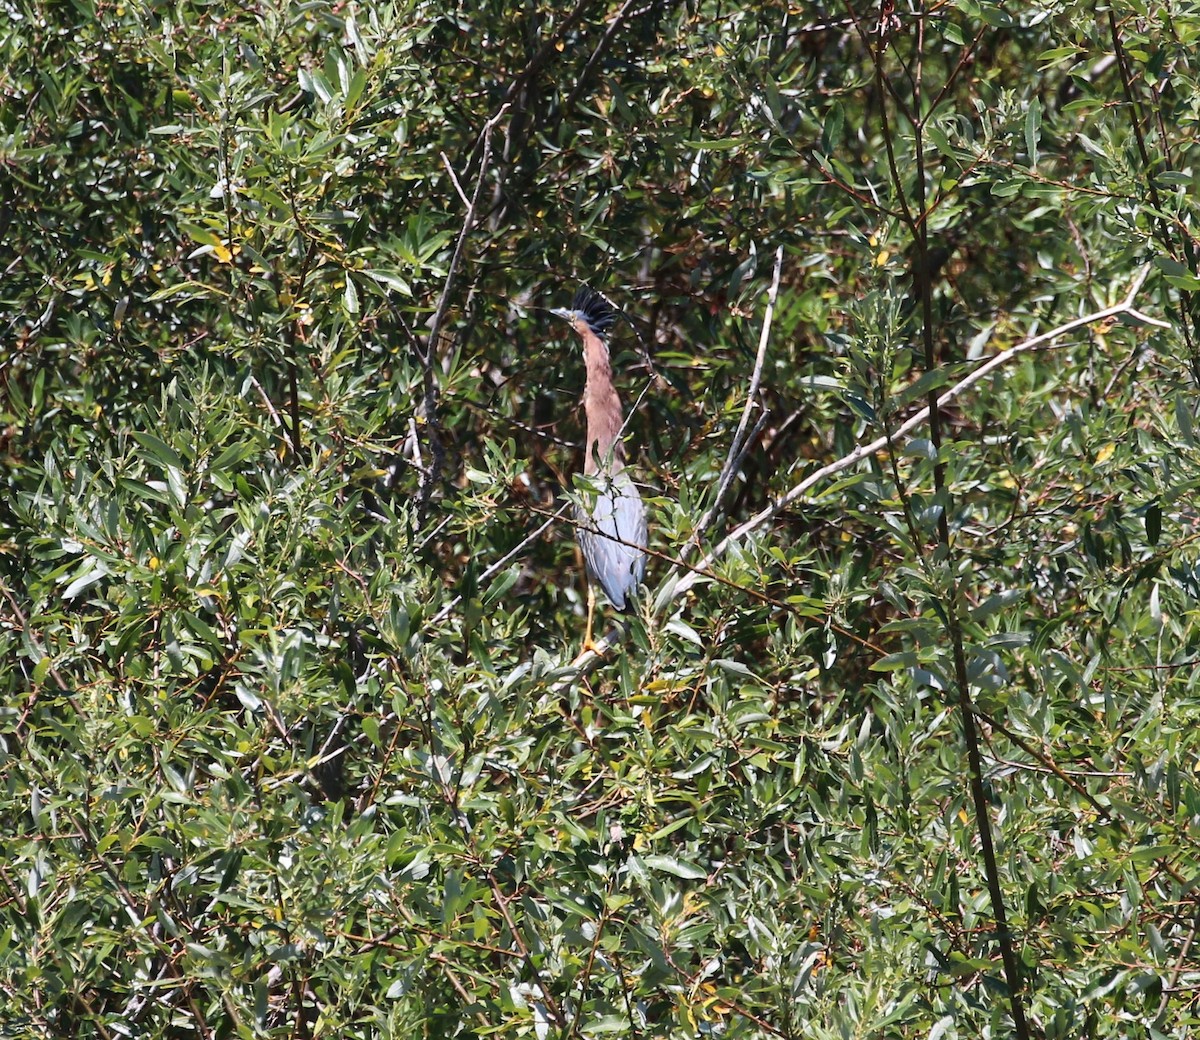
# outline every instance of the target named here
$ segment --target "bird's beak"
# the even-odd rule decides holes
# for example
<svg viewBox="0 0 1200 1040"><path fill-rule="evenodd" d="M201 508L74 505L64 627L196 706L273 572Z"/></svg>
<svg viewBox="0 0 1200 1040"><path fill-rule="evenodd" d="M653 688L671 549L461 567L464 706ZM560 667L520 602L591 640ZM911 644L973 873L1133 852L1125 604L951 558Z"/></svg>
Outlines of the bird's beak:
<svg viewBox="0 0 1200 1040"><path fill-rule="evenodd" d="M563 308L550 308L549 312L554 315L569 321L574 320L575 312L569 309Z"/></svg>

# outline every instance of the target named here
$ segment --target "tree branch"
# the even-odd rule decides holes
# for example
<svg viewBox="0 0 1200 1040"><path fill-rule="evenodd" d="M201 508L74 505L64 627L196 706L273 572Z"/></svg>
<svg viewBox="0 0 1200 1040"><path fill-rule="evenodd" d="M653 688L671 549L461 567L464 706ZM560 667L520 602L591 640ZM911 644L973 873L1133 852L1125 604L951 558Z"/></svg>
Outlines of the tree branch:
<svg viewBox="0 0 1200 1040"><path fill-rule="evenodd" d="M769 341L780 281L784 250L782 245L777 249L772 283L768 293L767 307L761 332L754 366L749 384L745 406L738 426L731 441L728 456L718 480L717 490L711 505L698 522L685 550L685 554L699 545L705 532L715 519L727 494L739 464L744 456L743 448L746 440L746 430L759 388L767 348Z"/></svg>
<svg viewBox="0 0 1200 1040"><path fill-rule="evenodd" d="M423 371L424 394L423 417L429 432L430 462L427 472L422 472L419 501L419 514L424 519L434 488L439 480L444 458L444 452L437 429L438 391L433 369L440 331L446 316L467 239L475 224L482 189L488 170L493 132L509 108L506 102L485 125L480 135L482 153L475 185L452 255L437 307L430 323L426 346L423 352L418 352ZM452 182L461 196L462 190L457 178L447 162Z"/></svg>
<svg viewBox="0 0 1200 1040"><path fill-rule="evenodd" d="M636 0L625 0L625 2L611 21L601 40L592 53L579 76L564 106L564 112L570 113L579 99L588 81L593 70L608 49L617 31L623 23L629 10Z"/></svg>
<svg viewBox="0 0 1200 1040"><path fill-rule="evenodd" d="M728 534L695 565L695 569L680 578L674 590L674 597L681 596L704 577L704 573L733 546L790 506L821 481L842 471L886 447L889 442L904 436L929 418L929 407L924 407L890 433L860 446L841 458L815 471ZM1125 315L1143 324L1161 328L1171 328L1170 323L1153 318L1135 309L1132 302L1149 272L1148 267L1138 275L1126 296L1120 303L1075 319L1047 332L1032 337L1003 351L984 362L980 367L937 397L937 405L942 408L993 371L1019 355L1044 346L1074 330L1105 319Z"/></svg>
<svg viewBox="0 0 1200 1040"><path fill-rule="evenodd" d="M524 552L526 548L534 542L552 525L562 518L571 509L571 503L566 503L512 549L482 572L477 580L477 585L481 587L510 562ZM430 623L435 625L446 619L464 598L461 594L445 604Z"/></svg>

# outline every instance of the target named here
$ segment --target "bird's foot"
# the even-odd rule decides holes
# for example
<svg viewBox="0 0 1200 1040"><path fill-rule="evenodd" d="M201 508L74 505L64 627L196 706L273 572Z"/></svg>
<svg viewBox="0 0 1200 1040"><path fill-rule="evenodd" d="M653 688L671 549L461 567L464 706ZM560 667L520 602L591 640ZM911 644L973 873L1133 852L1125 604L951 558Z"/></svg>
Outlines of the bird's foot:
<svg viewBox="0 0 1200 1040"><path fill-rule="evenodd" d="M578 667L586 660L589 654L602 657L607 653L610 647L606 640L602 640L598 643L589 637L585 639L579 653L572 662L572 667Z"/></svg>

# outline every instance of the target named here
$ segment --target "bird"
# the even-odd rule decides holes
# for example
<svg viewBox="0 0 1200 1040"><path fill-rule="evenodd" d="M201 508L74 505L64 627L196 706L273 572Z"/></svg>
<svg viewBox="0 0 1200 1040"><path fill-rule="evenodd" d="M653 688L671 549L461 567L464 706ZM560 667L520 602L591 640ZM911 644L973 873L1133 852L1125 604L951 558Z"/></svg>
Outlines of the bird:
<svg viewBox="0 0 1200 1040"><path fill-rule="evenodd" d="M582 340L586 377L583 399L586 424L584 475L590 478L595 492L594 501L576 510L576 531L588 578L588 610L584 650L596 649L591 637L595 603L595 584L599 584L612 606L621 612L631 608L634 593L645 577L648 533L645 509L637 488L625 468L625 452L620 439L623 423L621 403L615 388L609 354L609 338L618 312L607 298L585 285L579 286L570 308L552 308L551 313L567 321Z"/></svg>

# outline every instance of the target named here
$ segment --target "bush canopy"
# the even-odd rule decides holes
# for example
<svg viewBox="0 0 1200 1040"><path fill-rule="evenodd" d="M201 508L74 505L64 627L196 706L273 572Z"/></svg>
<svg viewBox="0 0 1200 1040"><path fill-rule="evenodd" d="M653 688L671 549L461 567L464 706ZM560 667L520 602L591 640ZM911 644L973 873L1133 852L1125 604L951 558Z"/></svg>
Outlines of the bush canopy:
<svg viewBox="0 0 1200 1040"><path fill-rule="evenodd" d="M1188 1038L1200 1028L1200 687L1198 177L1200 11L1195 4L710 0L215 2L5 0L0 54L0 1037L278 1038ZM611 343L630 468L650 513L649 574L630 614L605 612L601 652L580 653L586 594L571 505L581 502L583 361L575 335L546 309L566 305L585 282L623 309Z"/></svg>

